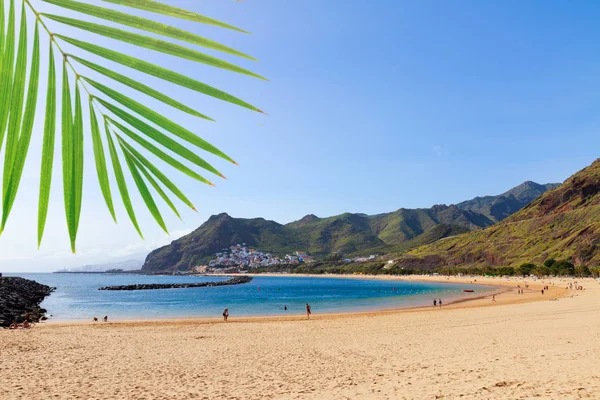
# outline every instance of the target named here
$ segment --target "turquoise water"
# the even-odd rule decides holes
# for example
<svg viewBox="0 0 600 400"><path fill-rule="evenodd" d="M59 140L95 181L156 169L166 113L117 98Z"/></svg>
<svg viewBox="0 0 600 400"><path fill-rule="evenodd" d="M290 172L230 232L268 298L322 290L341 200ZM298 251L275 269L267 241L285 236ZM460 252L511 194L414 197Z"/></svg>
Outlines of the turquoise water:
<svg viewBox="0 0 600 400"><path fill-rule="evenodd" d="M224 280L228 278L192 276L160 276L101 274L8 274L34 280L58 288L42 304L53 320L90 320L93 316L102 317L107 314L110 319L144 319L198 317L219 317L225 307L229 308L231 317L304 313L305 303L310 303L314 314L338 312L364 311L432 305L433 298L441 299L447 303L452 299L471 297L475 294L464 294L461 289L475 289L476 295L494 288L461 284L394 281L363 279L316 277L256 277L248 284L214 287L134 291L98 291L101 286L143 283L180 283ZM283 308L284 304L289 308L286 312Z"/></svg>

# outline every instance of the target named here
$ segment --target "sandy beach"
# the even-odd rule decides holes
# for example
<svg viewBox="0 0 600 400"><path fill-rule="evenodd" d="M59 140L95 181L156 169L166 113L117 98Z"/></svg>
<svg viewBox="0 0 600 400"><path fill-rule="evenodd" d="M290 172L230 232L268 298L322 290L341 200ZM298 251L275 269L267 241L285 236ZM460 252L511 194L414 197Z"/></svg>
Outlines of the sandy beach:
<svg viewBox="0 0 600 400"><path fill-rule="evenodd" d="M578 279L585 291L566 290L569 279L542 280L423 277L409 279L480 283L500 286L496 304L489 297L450 305L441 309L425 308L356 314L320 315L317 309L310 321L298 317L237 319L233 313L228 324L216 319L110 322L51 323L39 324L30 330L0 331L0 398L7 399L399 399L553 399L600 398L600 281ZM517 284L530 286L523 296L516 293ZM542 295L539 288L550 283L550 291Z"/></svg>

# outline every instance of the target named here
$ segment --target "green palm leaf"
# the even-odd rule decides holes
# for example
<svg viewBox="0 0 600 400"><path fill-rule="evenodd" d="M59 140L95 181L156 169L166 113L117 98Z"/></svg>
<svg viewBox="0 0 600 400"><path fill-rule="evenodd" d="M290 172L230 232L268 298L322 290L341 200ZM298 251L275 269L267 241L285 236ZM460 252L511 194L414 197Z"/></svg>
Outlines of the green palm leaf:
<svg viewBox="0 0 600 400"><path fill-rule="evenodd" d="M139 71L171 82L176 84L221 100L229 102L258 112L263 112L254 106L240 99L220 90L173 71L169 70L148 62L96 45L58 34L54 36L89 52Z"/></svg>
<svg viewBox="0 0 600 400"><path fill-rule="evenodd" d="M20 132L22 117L23 117L22 110L24 100L27 66L27 27L24 3L22 9L20 28L19 41L15 71L13 81L13 87L10 99L11 99L10 114L6 136L6 148L3 175L3 188L2 192L3 204L7 204L7 192L14 161L16 157L16 153ZM5 227L1 224L0 231Z"/></svg>
<svg viewBox="0 0 600 400"><path fill-rule="evenodd" d="M4 2L2 2L2 7L0 7L0 55L4 55L5 33L5 11ZM2 64L0 61L0 78L2 75Z"/></svg>
<svg viewBox="0 0 600 400"><path fill-rule="evenodd" d="M144 84L109 69L72 55L70 57L83 65L112 79L158 100L175 108L194 116L212 121L214 121L212 118L208 117L160 92Z"/></svg>
<svg viewBox="0 0 600 400"><path fill-rule="evenodd" d="M79 225L79 221L81 209L83 178L83 128L81 98L78 84L76 81L75 94L75 115L73 121L70 113L71 109L71 103L70 94L66 95L63 90L63 101L68 104L63 106L63 123L67 123L66 136L63 132L63 172L63 179L66 217L68 230L71 243L71 249L75 254L75 242ZM69 91L68 77L65 64L64 69L64 75L63 86Z"/></svg>
<svg viewBox="0 0 600 400"><path fill-rule="evenodd" d="M142 173L146 179L150 183L165 202L177 216L181 221L181 217L177 209L173 203L165 192L156 181L145 167L141 164L139 160L134 157L131 157L137 169L142 172ZM121 144L122 151L126 151Z"/></svg>
<svg viewBox="0 0 600 400"><path fill-rule="evenodd" d="M3 144L5 133L7 126L12 101L13 78L14 64L15 42L16 31L15 24L15 8L14 3L12 0L10 5L6 38L6 43L2 57L0 70L2 74L0 76L0 91L3 101L0 102L0 150Z"/></svg>
<svg viewBox="0 0 600 400"><path fill-rule="evenodd" d="M39 48L39 27L36 23L35 29L33 49L28 91L26 105L16 149L16 154L13 160L12 170L10 172L6 193L3 201L2 220L0 230L4 229L9 214L12 208L20 182L24 166L28 151L33 129L33 125L36 109L38 92L40 59Z"/></svg>
<svg viewBox="0 0 600 400"><path fill-rule="evenodd" d="M56 76L53 50L50 44L49 59L49 68L44 131L42 150L42 155L38 214L38 247L40 246L44 231L49 203L54 154L56 115Z"/></svg>
<svg viewBox="0 0 600 400"><path fill-rule="evenodd" d="M93 148L98 179L104 199L114 221L116 222L116 218L110 187L108 174L104 150L100 133L100 130L95 110L93 106L92 100L90 97L89 104L91 129Z"/></svg>
<svg viewBox="0 0 600 400"><path fill-rule="evenodd" d="M101 23L80 20L65 16L39 13L31 0L23 0L20 21L16 21L18 0L1 0L0 5L0 150L5 149L2 176L0 232L4 230L15 203L31 141L38 108L44 111L44 129L42 143L37 235L39 248L45 229L49 206L57 126L60 113L63 199L71 250L75 252L83 199L84 136L90 134L97 177L104 200L112 217L116 221L115 200L120 200L137 232L142 235L134 210L120 158L124 159L142 199L162 229L167 229L153 196L155 191L179 218L179 212L169 197L172 193L185 204L195 210L191 202L163 172L140 153L142 148L182 173L204 183L213 184L177 159L186 160L212 173L222 176L218 170L202 158L188 143L228 161L235 162L229 156L164 114L147 106L144 102L124 95L111 84L117 82L159 101L189 115L212 120L193 107L141 82L137 75L116 72L102 62L91 62L85 55L90 53L142 73L235 105L259 112L258 108L224 91L167 68L103 47L49 30L46 21L53 20L59 30L65 25L182 59L188 59L221 69L265 79L238 65L167 40L176 39L186 43L249 59L253 58L232 48L183 29L121 11L73 0L41 0L53 5L100 19ZM244 31L208 17L151 0L105 0L110 3L223 28ZM40 27L46 32L50 40L47 82L40 82ZM61 110L57 110L57 75L54 50L59 51L62 64ZM89 68L108 80L93 80L83 76L76 68ZM45 106L37 104L39 87L46 84ZM111 181L116 182L121 198L112 198ZM28 39L28 24L35 23L33 44ZM66 53L61 47L62 41L73 47L73 54ZM82 96L87 96L89 112L83 113ZM101 134L101 120L106 132L105 144ZM130 27L148 34L130 32ZM113 173L108 172L109 155ZM88 120L90 132L83 132ZM29 48L32 52L31 61L28 56ZM108 143L108 155L103 147ZM177 141L174 136L186 142Z"/></svg>
<svg viewBox="0 0 600 400"><path fill-rule="evenodd" d="M114 10L74 1L68 0L42 0L48 3L96 17L134 28L150 32L180 40L193 44L212 49L254 60L254 58L245 54L216 42L178 28L157 22L152 20L131 15Z"/></svg>
<svg viewBox="0 0 600 400"><path fill-rule="evenodd" d="M195 211L197 211L195 207L187 197L179 190L175 184L171 181L155 166L151 163L136 150L119 136L117 136L121 145L125 146L143 166L159 180L166 187L182 201L182 202Z"/></svg>
<svg viewBox="0 0 600 400"><path fill-rule="evenodd" d="M102 25L51 14L42 14L43 16L61 23L130 44L182 58L227 70L266 80L264 77L225 61L185 47L158 39Z"/></svg>
<svg viewBox="0 0 600 400"><path fill-rule="evenodd" d="M161 132L137 118L117 107L101 99L97 99L101 104L114 114L130 125L170 150L182 157L192 162L198 166L207 170L219 176L223 177L223 175L217 170L191 150L165 135ZM119 125L122 130L129 130L121 125Z"/></svg>
<svg viewBox="0 0 600 400"><path fill-rule="evenodd" d="M65 211L68 229L71 242L71 249L73 252L73 234L75 234L74 227L74 218L73 214L74 206L74 200L72 190L75 172L73 170L74 163L73 160L73 126L72 113L71 94L66 61L63 61L62 92L62 96L61 100L62 106L61 120L62 134L62 159L63 181L63 192Z"/></svg>
<svg viewBox="0 0 600 400"><path fill-rule="evenodd" d="M107 117L107 121L112 125L116 127L143 147L170 165L187 175L201 182L214 186L212 183L166 153L161 150L157 147L142 138L127 128L115 121Z"/></svg>
<svg viewBox="0 0 600 400"><path fill-rule="evenodd" d="M129 153L124 151L125 159L139 192L148 209L160 227L168 234L168 231L165 224L161 214L148 188L138 170L133 158Z"/></svg>
<svg viewBox="0 0 600 400"><path fill-rule="evenodd" d="M118 188L126 211L131 221L139 235L143 238L143 235L139 227L131 201L118 155L118 154L108 127L105 123L105 128L113 169L117 183Z"/></svg>
<svg viewBox="0 0 600 400"><path fill-rule="evenodd" d="M103 0L103 1L135 8L178 18L229 29L235 30L243 33L247 33L246 31L224 23L187 10L171 6L154 1L148 0Z"/></svg>

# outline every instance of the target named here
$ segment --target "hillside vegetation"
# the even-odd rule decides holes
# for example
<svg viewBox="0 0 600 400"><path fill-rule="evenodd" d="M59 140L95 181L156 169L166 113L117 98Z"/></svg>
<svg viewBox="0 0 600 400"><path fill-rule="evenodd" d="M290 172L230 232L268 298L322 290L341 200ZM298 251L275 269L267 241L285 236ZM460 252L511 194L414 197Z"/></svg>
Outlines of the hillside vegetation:
<svg viewBox="0 0 600 400"><path fill-rule="evenodd" d="M600 254L598 243L600 236L600 160L596 160L593 164L570 177L564 184L547 192L524 208L501 222L485 229L442 240L414 249L401 259L401 264L412 267L425 268L480 266L518 266L524 263L541 263L549 259L567 259L576 265L600 265Z"/></svg>

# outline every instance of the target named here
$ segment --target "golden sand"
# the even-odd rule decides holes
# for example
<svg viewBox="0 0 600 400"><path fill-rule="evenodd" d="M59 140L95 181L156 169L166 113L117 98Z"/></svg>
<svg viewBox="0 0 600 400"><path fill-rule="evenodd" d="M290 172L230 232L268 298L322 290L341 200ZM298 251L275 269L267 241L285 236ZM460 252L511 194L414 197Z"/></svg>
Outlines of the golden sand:
<svg viewBox="0 0 600 400"><path fill-rule="evenodd" d="M572 280L528 281L531 290L522 295L516 293L516 284L525 285L523 280L489 279L477 278L478 283L503 285L495 305L489 297L435 309L431 308L343 315L315 315L310 321L298 317L236 319L233 314L227 324L217 319L103 323L40 323L30 330L0 331L0 399L374 399L600 399L600 282L589 279L578 280L587 290L573 291L564 288ZM543 297L538 288L551 282L555 285ZM446 280L439 277L421 279Z"/></svg>

